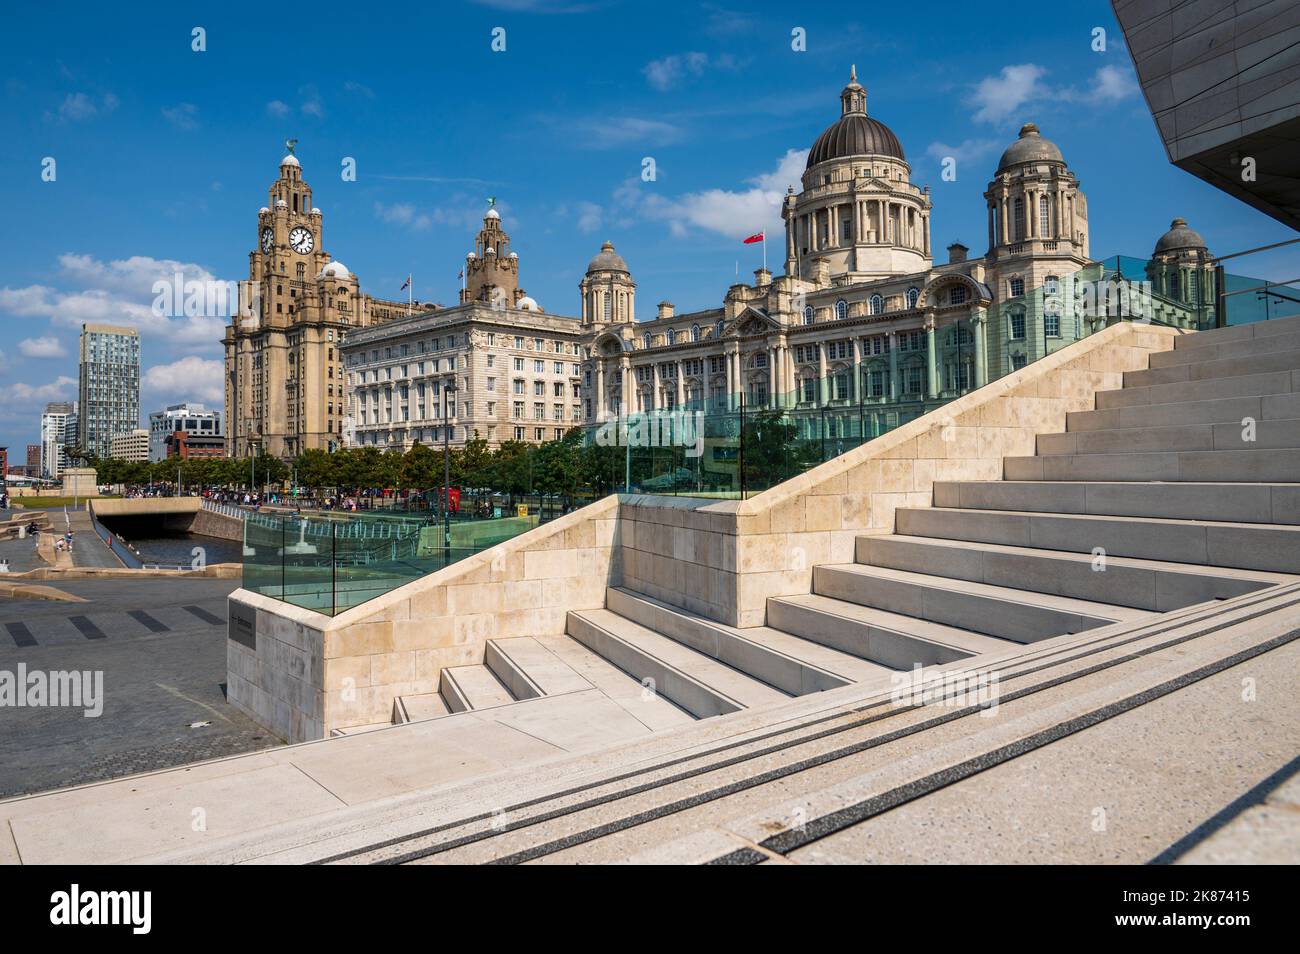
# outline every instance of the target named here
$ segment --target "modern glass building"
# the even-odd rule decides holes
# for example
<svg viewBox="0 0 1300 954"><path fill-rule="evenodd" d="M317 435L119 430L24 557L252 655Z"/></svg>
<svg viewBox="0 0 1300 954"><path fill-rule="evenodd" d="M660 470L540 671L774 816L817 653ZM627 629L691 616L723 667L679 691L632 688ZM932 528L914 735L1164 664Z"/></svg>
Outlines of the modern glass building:
<svg viewBox="0 0 1300 954"><path fill-rule="evenodd" d="M78 444L84 452L100 457L110 457L112 436L134 431L140 425L140 345L138 332L134 328L99 324L83 324L80 341Z"/></svg>

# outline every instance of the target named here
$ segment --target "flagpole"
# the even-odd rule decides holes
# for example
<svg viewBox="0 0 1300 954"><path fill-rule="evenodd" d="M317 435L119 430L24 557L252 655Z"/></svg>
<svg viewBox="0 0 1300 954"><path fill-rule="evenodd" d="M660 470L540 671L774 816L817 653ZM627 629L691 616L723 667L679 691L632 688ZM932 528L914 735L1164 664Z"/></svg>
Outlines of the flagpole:
<svg viewBox="0 0 1300 954"><path fill-rule="evenodd" d="M413 312L413 287L412 274L408 272L408 318Z"/></svg>
<svg viewBox="0 0 1300 954"><path fill-rule="evenodd" d="M763 270L767 271L766 246L766 230L764 229L762 233L763 237L762 240Z"/></svg>

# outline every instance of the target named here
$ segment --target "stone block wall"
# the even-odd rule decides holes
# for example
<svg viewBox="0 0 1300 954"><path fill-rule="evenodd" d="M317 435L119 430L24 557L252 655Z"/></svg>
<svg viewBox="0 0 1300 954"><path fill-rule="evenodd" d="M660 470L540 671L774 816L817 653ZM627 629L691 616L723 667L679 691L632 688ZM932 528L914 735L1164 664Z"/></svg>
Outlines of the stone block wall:
<svg viewBox="0 0 1300 954"><path fill-rule="evenodd" d="M231 595L232 614L240 603L258 610L256 650L228 639L231 701L289 741L326 737L333 729L389 722L397 696L437 692L442 667L481 663L489 638L563 634L568 610L603 608L606 587L620 583L612 553L617 545L617 498L612 496L390 592L332 618L242 590ZM277 617L269 640L263 640L263 612ZM313 691L309 693L290 680L310 679ZM301 629L279 629L279 622L293 622Z"/></svg>
<svg viewBox="0 0 1300 954"><path fill-rule="evenodd" d="M629 499L620 515L621 565L625 586L733 626L763 625L768 597L809 593L813 566L854 561L854 539L864 533L891 533L897 507L930 507L934 481L1002 479L1002 457L1034 454L1036 434L1064 431L1067 412L1092 409L1096 391L1121 388L1123 371L1146 369L1149 353L1171 349L1177 330L1122 321L776 487L741 502L713 502L700 499L649 497Z"/></svg>

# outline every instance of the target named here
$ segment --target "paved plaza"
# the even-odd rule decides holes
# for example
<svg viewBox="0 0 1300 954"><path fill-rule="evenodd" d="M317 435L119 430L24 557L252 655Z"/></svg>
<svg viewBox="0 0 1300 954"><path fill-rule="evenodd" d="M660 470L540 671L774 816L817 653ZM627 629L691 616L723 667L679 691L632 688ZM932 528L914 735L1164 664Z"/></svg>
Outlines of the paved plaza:
<svg viewBox="0 0 1300 954"><path fill-rule="evenodd" d="M29 671L103 671L104 703L102 715L86 719L81 708L14 708L4 713L4 731L0 733L0 798L108 779L276 745L281 741L226 704L224 693L226 662L226 597L239 583L227 580L142 578L137 579L45 581L87 602L36 600L0 600L0 671L16 672L20 663ZM26 540L0 544L5 550L31 546Z"/></svg>

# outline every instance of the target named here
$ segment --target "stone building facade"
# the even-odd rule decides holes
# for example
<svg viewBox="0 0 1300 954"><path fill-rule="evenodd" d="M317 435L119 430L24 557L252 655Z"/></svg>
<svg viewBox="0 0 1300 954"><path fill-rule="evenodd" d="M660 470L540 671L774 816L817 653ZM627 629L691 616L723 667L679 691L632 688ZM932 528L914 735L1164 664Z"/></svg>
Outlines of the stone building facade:
<svg viewBox="0 0 1300 954"><path fill-rule="evenodd" d="M384 301L362 293L357 277L324 250L323 212L312 203L312 190L303 178L300 162L291 151L280 163L278 179L269 188L269 203L258 211L256 244L249 254L249 285L255 293L233 318L225 333L226 453L236 457L263 454L289 458L310 448L333 449L341 445L344 417L344 389L340 347L349 332L408 314L408 302Z"/></svg>
<svg viewBox="0 0 1300 954"><path fill-rule="evenodd" d="M928 187L913 184L903 145L889 127L867 113L867 93L853 73L840 95L840 116L814 141L798 188L791 184L781 206L785 229L783 275L759 268L752 282L732 284L719 307L680 314L664 300L654 317L638 320L632 271L610 242L604 243L580 280L577 316L547 313L520 286L520 262L496 208L489 208L466 260L459 306L404 315L406 306L362 296L355 277L317 250L295 246L294 231L310 233L319 249L320 219L293 155L287 157L259 219L263 243L252 254L252 275L264 283L261 317L239 321L227 334L228 426L235 454L256 446L288 457L308 446L410 447L415 441L441 442L445 420L455 443L477 436L491 443L554 440L570 427L636 413L687 408L728 413L739 408L785 410L826 436L871 437L1058 349L1129 313L1108 314L1088 297L1106 280L1145 281L1146 317L1187 328L1205 317L1188 296L1203 298L1213 279L1209 250L1182 219L1159 241L1149 268L1126 274L1090 258L1088 208L1080 181L1057 146L1028 122L1002 155L985 190L988 248L981 257L953 242L940 263L933 257L932 200Z"/></svg>
<svg viewBox="0 0 1300 954"><path fill-rule="evenodd" d="M1059 149L1029 122L1003 153L986 191L989 250L978 258L955 242L942 263L933 261L930 190L914 186L902 144L888 126L866 114L866 92L853 75L840 95L841 115L813 143L798 193L792 184L784 200L785 268L779 278L760 268L751 283L730 286L721 307L679 315L664 301L653 320L586 320L610 315L591 304L587 279L582 287L583 317L593 331L584 377L586 418L597 422L624 414L688 407L709 410L783 409L839 436L872 436L1077 340L1111 320L1086 305L1083 284L1109 277L1090 257L1087 202L1080 183ZM1193 311L1156 295L1162 321L1190 326Z"/></svg>

